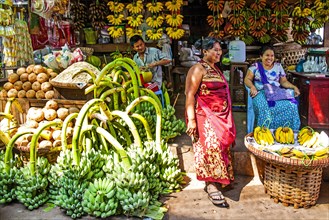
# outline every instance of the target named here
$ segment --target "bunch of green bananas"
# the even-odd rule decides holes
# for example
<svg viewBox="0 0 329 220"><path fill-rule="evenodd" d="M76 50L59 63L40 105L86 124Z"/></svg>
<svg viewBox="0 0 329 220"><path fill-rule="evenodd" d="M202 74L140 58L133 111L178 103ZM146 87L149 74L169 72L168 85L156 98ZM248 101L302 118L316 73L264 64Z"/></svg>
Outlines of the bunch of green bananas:
<svg viewBox="0 0 329 220"><path fill-rule="evenodd" d="M1 158L0 163L0 204L8 203L15 199L16 198L15 194L16 182L15 178L16 178L17 169L16 167L12 167L9 171L9 173L6 172L4 167L5 167L4 161Z"/></svg>
<svg viewBox="0 0 329 220"><path fill-rule="evenodd" d="M132 157L128 154L131 159L132 163L131 167L126 170L120 161L115 161L112 176L112 180L116 182L116 190L117 188L116 196L123 211L123 214L130 216L132 215L142 217L146 210L149 204L151 196L149 192L149 185L147 177L141 170L145 169L145 165L141 159L141 157Z"/></svg>
<svg viewBox="0 0 329 220"><path fill-rule="evenodd" d="M116 193L115 182L107 178L102 179L96 179L90 183L84 194L83 199L82 206L83 204L84 211L91 215L98 217L105 218L115 214L118 206L118 202L115 196Z"/></svg>
<svg viewBox="0 0 329 220"><path fill-rule="evenodd" d="M36 209L43 204L49 199L47 187L48 187L48 181L47 176L50 169L50 165L47 159L40 156L37 160L37 171L35 175L32 175L30 171L30 167L28 166L23 167L18 171L16 179L17 183L17 187L15 191L16 196L18 200L22 203L30 210Z"/></svg>
<svg viewBox="0 0 329 220"><path fill-rule="evenodd" d="M292 129L288 127L278 127L275 132L275 139L278 143L289 144L294 144L294 133Z"/></svg>
<svg viewBox="0 0 329 220"><path fill-rule="evenodd" d="M274 144L274 140L273 136L271 132L267 127L263 126L262 127L258 126L254 129L253 136L254 134L254 138L258 145L266 146Z"/></svg>
<svg viewBox="0 0 329 220"><path fill-rule="evenodd" d="M164 194L169 193L175 191L180 191L182 187L183 184L185 184L184 177L185 173L180 170L179 165L179 160L171 151L167 145L168 144L162 144L161 149L162 147L162 152L158 152L160 154L157 159L157 164L159 164L160 170L160 178L162 182L163 189L162 193Z"/></svg>
<svg viewBox="0 0 329 220"><path fill-rule="evenodd" d="M58 182L62 185L56 187L55 191L51 191L51 193L56 193L56 195L54 195L53 194L55 206L56 205L62 208L66 211L66 215L67 215L74 219L82 216L86 214L83 209L82 203L83 197L83 195L88 186L88 182L86 181L79 180L68 178L67 176L63 176L61 177L60 177Z"/></svg>
<svg viewBox="0 0 329 220"><path fill-rule="evenodd" d="M94 173L91 169L92 165L91 161L88 157L88 153L81 154L81 159L79 165L74 165L72 151L66 150L62 151L57 159L57 163L52 166L48 178L51 184L49 192L56 205L66 210L66 214L74 218L80 217L85 214L82 205L83 195L85 191L88 186L89 180L93 177ZM94 159L98 157L95 155Z"/></svg>

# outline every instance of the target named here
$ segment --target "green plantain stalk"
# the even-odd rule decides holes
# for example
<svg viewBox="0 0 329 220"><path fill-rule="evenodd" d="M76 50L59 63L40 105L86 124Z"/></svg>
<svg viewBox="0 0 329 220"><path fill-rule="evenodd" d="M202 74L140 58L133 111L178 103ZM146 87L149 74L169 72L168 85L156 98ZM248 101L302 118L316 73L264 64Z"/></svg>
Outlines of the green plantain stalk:
<svg viewBox="0 0 329 220"><path fill-rule="evenodd" d="M138 119L143 123L146 133L148 142L149 141L152 141L153 139L150 127L147 121L142 115L136 113L132 113L134 114L131 114L131 117Z"/></svg>
<svg viewBox="0 0 329 220"><path fill-rule="evenodd" d="M75 164L78 165L80 161L80 153L78 153L79 149L79 144L81 136L80 135L82 128L83 124L88 113L91 107L98 104L98 105L103 103L105 102L100 99L92 99L88 101L81 109L76 120L76 125L75 123L74 130L72 139L72 143L73 159Z"/></svg>
<svg viewBox="0 0 329 220"><path fill-rule="evenodd" d="M32 176L35 176L35 170L36 152L36 148L40 134L42 133L42 131L49 127L54 126L58 126L62 124L62 122L60 121L51 121L37 128L35 132L32 137L30 144L30 171Z"/></svg>
<svg viewBox="0 0 329 220"><path fill-rule="evenodd" d="M156 94L150 89L145 88L141 88L142 91L144 91L154 99L157 103L162 110L162 105L160 100Z"/></svg>
<svg viewBox="0 0 329 220"><path fill-rule="evenodd" d="M114 121L112 122L114 126L118 129L119 129L123 136L126 141L127 145L128 146L129 146L133 143L132 142L131 138L128 132L124 126L118 122Z"/></svg>
<svg viewBox="0 0 329 220"><path fill-rule="evenodd" d="M136 144L138 146L142 147L142 143L137 129L131 118L129 117L127 113L122 111L115 110L111 112L114 117L116 116L122 118L128 126L130 131L131 131L134 138L134 144Z"/></svg>
<svg viewBox="0 0 329 220"><path fill-rule="evenodd" d="M12 150L17 139L22 136L28 134L32 134L35 132L31 131L23 131L25 132L16 133L10 140L6 146L5 159L4 157L5 166L5 170L9 175L10 169L10 161L12 157Z"/></svg>
<svg viewBox="0 0 329 220"><path fill-rule="evenodd" d="M67 150L67 138L66 136L67 128L70 122L74 119L78 117L78 113L72 113L66 117L64 121L62 126L61 141L62 148L63 150Z"/></svg>
<svg viewBox="0 0 329 220"><path fill-rule="evenodd" d="M113 88L106 91L102 93L102 95L100 97L101 100L105 100L107 96L111 95L109 94L118 95L118 92L120 92L124 91L124 88L122 87L115 87L117 88ZM114 98L113 100L114 104L114 110L118 110L119 108L118 98Z"/></svg>
<svg viewBox="0 0 329 220"><path fill-rule="evenodd" d="M147 101L151 103L155 108L156 112L156 119L157 117L156 124L156 145L158 152L162 152L161 143L161 119L162 121L161 113L161 109L159 105L153 98L146 96L142 96L133 101L127 106L126 111L128 113L137 105L141 102L143 101Z"/></svg>

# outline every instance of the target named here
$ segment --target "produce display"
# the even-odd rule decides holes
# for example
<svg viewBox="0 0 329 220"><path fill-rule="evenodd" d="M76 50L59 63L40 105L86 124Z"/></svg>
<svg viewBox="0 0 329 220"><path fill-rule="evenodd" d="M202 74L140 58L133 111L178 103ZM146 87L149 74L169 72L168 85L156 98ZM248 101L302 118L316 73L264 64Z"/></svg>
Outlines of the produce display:
<svg viewBox="0 0 329 220"><path fill-rule="evenodd" d="M258 0L250 2L243 0L213 1L208 1L207 5L210 11L207 21L211 29L208 35L211 36L221 38L227 35L234 37L240 37L247 45L251 45L256 41L263 44L267 43L274 39L280 42L287 42L290 32L294 41L304 45L310 33L310 28L319 29L329 20L329 2L320 0L311 1L307 0L301 0L292 2L287 0L274 1Z"/></svg>
<svg viewBox="0 0 329 220"><path fill-rule="evenodd" d="M57 76L57 73L52 70L53 69L42 67L44 66L31 64L27 67L21 67L15 72L8 75L8 82L5 83L2 90L0 91L1 95L1 98L27 98L48 99L52 99L56 96L52 86L49 81L51 79Z"/></svg>
<svg viewBox="0 0 329 220"><path fill-rule="evenodd" d="M329 137L324 131L318 132L308 126L303 127L301 130L296 133L289 127L287 126L280 127L273 131L273 133L265 126L258 126L254 129L253 136L253 140L256 142L252 145L255 147L266 152L279 156L295 159L299 159L301 160L305 159L316 160L327 158L329 157Z"/></svg>
<svg viewBox="0 0 329 220"><path fill-rule="evenodd" d="M127 216L148 217L155 219L162 219L166 210L158 200L161 195L180 190L184 181L184 174L179 168L179 159L173 154L165 142L170 138L176 136L185 129L183 122L176 119L174 115L175 111L167 97L166 106L162 106L161 102L152 90L141 88L140 71L136 64L130 58L119 58L105 66L97 75L89 69L82 69L90 75L92 84L85 89L86 93L93 92L94 98L85 103L82 108L73 110L60 108L57 102L49 99L44 108L30 108L27 113L27 122L21 126L6 145L6 151L0 162L0 175L7 178L4 182L1 178L0 202L5 203L17 200L31 210L35 209L44 204L49 199L69 216L75 218L87 215L104 218L115 215L123 214ZM38 156L38 151L45 147L53 148L56 146L62 149L55 163L50 163L46 158ZM30 157L26 163L19 163L20 159L11 151L21 145L28 147ZM171 129L174 133L168 134Z"/></svg>

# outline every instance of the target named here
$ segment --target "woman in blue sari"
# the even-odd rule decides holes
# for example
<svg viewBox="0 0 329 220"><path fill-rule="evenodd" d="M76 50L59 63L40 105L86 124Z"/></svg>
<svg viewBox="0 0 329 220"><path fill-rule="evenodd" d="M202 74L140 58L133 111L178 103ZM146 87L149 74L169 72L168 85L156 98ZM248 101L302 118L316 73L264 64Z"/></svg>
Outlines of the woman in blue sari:
<svg viewBox="0 0 329 220"><path fill-rule="evenodd" d="M248 70L244 81L245 85L250 89L250 95L252 98L253 108L255 115L255 120L256 126L266 125L271 129L275 129L281 126L288 126L295 130L299 130L300 126L300 120L298 110L297 102L294 98L290 98L273 101L268 101L264 89L264 79L268 83L273 86L289 89L292 89L295 97L301 93L298 88L287 80L285 71L280 63L276 63L275 60L274 49L267 46L261 50L261 62L251 65Z"/></svg>

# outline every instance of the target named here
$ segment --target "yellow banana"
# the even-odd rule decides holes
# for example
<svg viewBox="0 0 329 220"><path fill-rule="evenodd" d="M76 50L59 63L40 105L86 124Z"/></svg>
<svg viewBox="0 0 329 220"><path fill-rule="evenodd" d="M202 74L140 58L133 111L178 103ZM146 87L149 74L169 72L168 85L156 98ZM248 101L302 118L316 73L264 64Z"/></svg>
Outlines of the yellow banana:
<svg viewBox="0 0 329 220"><path fill-rule="evenodd" d="M273 136L271 132L268 128L266 128L266 132L268 141L269 141L269 145L270 145L274 144L274 140Z"/></svg>
<svg viewBox="0 0 329 220"><path fill-rule="evenodd" d="M280 154L287 154L291 152L292 148L290 147L285 147L287 146L283 147L280 149Z"/></svg>
<svg viewBox="0 0 329 220"><path fill-rule="evenodd" d="M319 133L318 132L314 132L314 133L311 138L306 147L312 148L316 142L319 136Z"/></svg>
<svg viewBox="0 0 329 220"><path fill-rule="evenodd" d="M281 143L280 140L280 133L282 129L282 127L278 127L275 132L275 140L280 143Z"/></svg>
<svg viewBox="0 0 329 220"><path fill-rule="evenodd" d="M258 134L261 129L258 125L254 130L253 133L254 138L257 143L260 144L260 140L259 139Z"/></svg>
<svg viewBox="0 0 329 220"><path fill-rule="evenodd" d="M307 155L301 151L296 149L292 149L292 153L297 157L299 158L303 158Z"/></svg>
<svg viewBox="0 0 329 220"><path fill-rule="evenodd" d="M329 156L328 154L324 154L326 155L318 156L314 156L313 159L316 160L328 158Z"/></svg>
<svg viewBox="0 0 329 220"><path fill-rule="evenodd" d="M314 154L314 156L318 156L316 157L322 156L329 153L329 147L327 147L316 151Z"/></svg>

